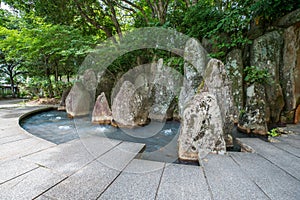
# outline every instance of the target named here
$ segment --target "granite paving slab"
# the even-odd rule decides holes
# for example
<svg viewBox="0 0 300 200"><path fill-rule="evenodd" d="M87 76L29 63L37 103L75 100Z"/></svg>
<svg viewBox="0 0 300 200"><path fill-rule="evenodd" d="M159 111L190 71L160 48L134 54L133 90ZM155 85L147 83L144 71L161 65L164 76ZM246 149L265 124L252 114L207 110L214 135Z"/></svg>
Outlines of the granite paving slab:
<svg viewBox="0 0 300 200"><path fill-rule="evenodd" d="M296 148L300 148L300 137L298 137L294 135L288 135L287 137L283 137L283 136L275 138L278 140L288 145L292 146Z"/></svg>
<svg viewBox="0 0 300 200"><path fill-rule="evenodd" d="M166 164L156 199L163 200L172 200L176 199L181 200L191 200L200 199L202 200L211 199L211 197L208 186L205 179L202 168L198 166L194 166L174 164Z"/></svg>
<svg viewBox="0 0 300 200"><path fill-rule="evenodd" d="M262 157L255 153L254 154L246 153L243 154L239 153L231 153L231 155L236 161L239 165L242 170L265 192L271 199L278 200L294 200L299 199L300 195L300 182L296 179L278 167Z"/></svg>
<svg viewBox="0 0 300 200"><path fill-rule="evenodd" d="M106 152L108 151L121 142L121 141L112 140L106 138L95 137L91 138L87 138L80 140L81 139L71 141L45 150L22 158L22 159L33 162L38 164L55 170L58 172L66 174L66 175L70 175L77 171Z"/></svg>
<svg viewBox="0 0 300 200"><path fill-rule="evenodd" d="M120 171L124 169L130 160L131 160L136 157L138 153L142 151L142 150L145 146L144 144L128 142L123 141L120 145L117 146L107 153L97 159L97 161L110 168Z"/></svg>
<svg viewBox="0 0 300 200"><path fill-rule="evenodd" d="M120 170L123 170L126 165L135 157L144 146L144 145L132 143L123 142L118 145L100 157L96 160L84 167L61 183L51 189L44 194L44 198L59 199L96 199L110 184L120 174Z"/></svg>
<svg viewBox="0 0 300 200"><path fill-rule="evenodd" d="M234 161L230 156L226 155L207 155L207 162L204 161L204 171L211 189L212 194L214 200L240 200L245 199L243 200L256 199L269 199L257 185L251 180L249 178Z"/></svg>
<svg viewBox="0 0 300 200"><path fill-rule="evenodd" d="M0 165L0 184L1 184L16 177L35 169L39 166L32 163L24 161L20 159L14 159L16 160L12 160L5 162L1 162Z"/></svg>
<svg viewBox="0 0 300 200"><path fill-rule="evenodd" d="M18 135L14 135L0 138L0 145L12 142L18 141L24 139L28 139L30 136L23 134L16 134Z"/></svg>
<svg viewBox="0 0 300 200"><path fill-rule="evenodd" d="M300 180L300 158L293 155L294 154L288 153L288 152L278 148L271 143L266 142L256 138L241 138L242 142L247 144L254 148L257 153L276 165L290 174L299 180Z"/></svg>
<svg viewBox="0 0 300 200"><path fill-rule="evenodd" d="M55 146L55 144L36 138L27 138L29 139L24 139L13 142L8 143L1 145L0 146L0 160L9 159L18 158L22 156L28 155L33 153L36 152Z"/></svg>
<svg viewBox="0 0 300 200"><path fill-rule="evenodd" d="M287 152L294 155L295 156L299 158L300 158L300 148L297 148L289 144L282 142L274 142L276 143L271 143L278 148Z"/></svg>
<svg viewBox="0 0 300 200"><path fill-rule="evenodd" d="M40 167L9 181L4 183L0 185L0 198L1 200L24 199L32 199L36 197L42 193L58 183L64 179L65 177L56 173L55 173L49 169Z"/></svg>
<svg viewBox="0 0 300 200"><path fill-rule="evenodd" d="M156 193L159 185L165 163L159 162L134 159L125 169L120 175L98 199L107 199L111 200L112 199L116 200L117 199L124 200L128 199L147 200L155 199Z"/></svg>

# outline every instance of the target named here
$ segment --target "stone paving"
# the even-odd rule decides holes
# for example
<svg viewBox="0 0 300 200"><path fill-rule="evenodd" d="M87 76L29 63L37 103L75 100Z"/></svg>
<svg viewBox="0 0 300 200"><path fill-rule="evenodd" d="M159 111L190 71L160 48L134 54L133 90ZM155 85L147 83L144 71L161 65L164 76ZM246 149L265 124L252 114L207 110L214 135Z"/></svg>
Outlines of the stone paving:
<svg viewBox="0 0 300 200"><path fill-rule="evenodd" d="M300 199L300 134L288 135L277 138L278 143L268 143L256 138L241 138L240 141L252 147L255 152L251 153L231 152L226 155L209 155L203 162L203 167L150 161L137 159L136 155L143 149L144 145L140 144L95 137L84 138L59 145L54 144L26 133L18 124L19 116L33 110L38 107L26 107L22 104L15 104L21 101L9 102L0 100L0 199L44 199L48 200L55 199L160 199L223 199L272 199L277 200ZM291 125L289 128L300 133L300 125Z"/></svg>

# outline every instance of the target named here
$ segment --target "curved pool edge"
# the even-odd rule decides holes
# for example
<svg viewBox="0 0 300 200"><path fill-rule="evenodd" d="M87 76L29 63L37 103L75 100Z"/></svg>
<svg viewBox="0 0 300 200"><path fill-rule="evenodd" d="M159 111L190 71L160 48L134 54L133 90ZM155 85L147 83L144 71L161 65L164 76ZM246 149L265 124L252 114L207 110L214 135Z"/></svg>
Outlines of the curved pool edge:
<svg viewBox="0 0 300 200"><path fill-rule="evenodd" d="M56 146L61 145L39 137L29 132L21 126L20 122L24 119L30 116L38 113L53 110L55 110L59 107L52 105L54 106L50 106L38 108L30 111L23 114L18 117L17 127L25 134L29 136L42 141L45 142L51 143L51 144ZM144 143L131 142L127 141L125 142L139 144L143 144L144 146L139 152L139 154L136 156L138 157L140 153L142 153L145 150L146 146ZM112 140L123 142L123 140L113 139ZM68 143L72 141L67 142Z"/></svg>
<svg viewBox="0 0 300 200"><path fill-rule="evenodd" d="M57 146L58 145L54 143L45 139L39 137L32 134L23 128L20 123L23 119L37 113L46 111L53 110L58 108L58 106L46 106L48 107L43 107L32 110L23 114L18 117L17 126L23 133L29 136L42 141L44 142L48 142L52 144L53 145Z"/></svg>

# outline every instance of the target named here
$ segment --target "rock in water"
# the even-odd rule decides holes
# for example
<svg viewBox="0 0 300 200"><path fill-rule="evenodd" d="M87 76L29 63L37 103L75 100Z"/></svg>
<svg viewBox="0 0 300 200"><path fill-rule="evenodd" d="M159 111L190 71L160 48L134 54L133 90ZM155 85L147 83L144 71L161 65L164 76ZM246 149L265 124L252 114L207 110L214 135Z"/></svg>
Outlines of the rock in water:
<svg viewBox="0 0 300 200"><path fill-rule="evenodd" d="M245 110L241 112L239 120L238 129L243 132L248 133L252 133L256 134L265 135L267 134L267 126L265 116L267 113L266 106L265 89L263 85L256 83L247 88L247 98L245 108Z"/></svg>
<svg viewBox="0 0 300 200"><path fill-rule="evenodd" d="M112 113L108 103L107 99L105 95L106 94L102 92L98 97L95 103L95 104L92 115L92 121L93 123L106 124L110 124L112 120Z"/></svg>
<svg viewBox="0 0 300 200"><path fill-rule="evenodd" d="M73 86L66 99L66 110L68 114L70 117L74 117L88 115L90 112L90 105L92 104L92 100L89 92L85 89L84 85L80 82L75 82L75 84Z"/></svg>
<svg viewBox="0 0 300 200"><path fill-rule="evenodd" d="M121 87L113 100L112 109L112 113L114 121L116 122L119 127L130 127L130 128L138 126L145 123L147 120L148 113L144 113L143 106L144 98L143 100L143 95L139 94L139 92L132 83L128 81L124 81Z"/></svg>
<svg viewBox="0 0 300 200"><path fill-rule="evenodd" d="M200 85L203 80L203 76L208 60L207 52L206 51L197 40L192 38L192 39L188 40L185 47L184 52L184 57L185 61L184 66L184 74L183 85L180 92L179 100L178 104L179 110L179 115L181 116L184 110L185 105L190 101L195 94L199 85Z"/></svg>
<svg viewBox="0 0 300 200"><path fill-rule="evenodd" d="M226 71L224 64L220 61L216 59L211 59L208 64L204 75L205 81L205 85L210 93L216 97L217 104L219 105L221 114L221 118L223 121L223 129L224 137L226 141L226 145L229 147L233 145L232 137L228 136L233 133L232 132L234 125L234 119L237 119L238 117L236 106L234 106L234 102L232 92L232 83L229 78Z"/></svg>
<svg viewBox="0 0 300 200"><path fill-rule="evenodd" d="M205 154L209 152L218 153L222 153L226 152L226 145L223 136L223 123L221 114L220 109L215 96L207 92L203 92L199 94L196 94L192 100L188 103L183 113L182 119L182 123L179 136L178 143L179 149L178 153L180 159L185 160L198 160L198 153Z"/></svg>
<svg viewBox="0 0 300 200"><path fill-rule="evenodd" d="M174 118L173 117L173 113L176 105L175 97L179 95L180 89L182 82L181 75L178 71L171 68L163 65L163 60L159 58L157 65L153 65L152 68L154 78L153 79L150 98L154 100L150 108L149 117L151 120L162 121Z"/></svg>
<svg viewBox="0 0 300 200"><path fill-rule="evenodd" d="M266 107L269 111L268 112L269 114L265 116L267 123L277 123L280 118L280 114L284 106L284 102L283 95L279 79L279 71L281 63L281 52L283 48L283 39L281 35L277 31L273 31L266 34L254 40L251 49L250 53L251 57L250 62L251 66L256 66L262 69L267 69L271 77L269 83L265 84L266 98L267 103Z"/></svg>
<svg viewBox="0 0 300 200"><path fill-rule="evenodd" d="M60 111L65 111L66 109L66 99L71 89L72 88L66 88L68 89L64 89L62 95L60 103L58 109Z"/></svg>

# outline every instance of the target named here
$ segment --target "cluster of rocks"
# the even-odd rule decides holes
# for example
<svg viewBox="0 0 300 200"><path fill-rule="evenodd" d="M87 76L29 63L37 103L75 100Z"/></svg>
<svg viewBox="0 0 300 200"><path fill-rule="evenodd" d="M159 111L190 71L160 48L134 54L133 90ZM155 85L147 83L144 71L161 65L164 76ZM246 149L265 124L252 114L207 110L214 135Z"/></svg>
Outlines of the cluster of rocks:
<svg viewBox="0 0 300 200"><path fill-rule="evenodd" d="M75 83L65 100L66 110L70 117L76 117L92 113L92 119L93 123L110 124L121 127L131 127L142 126L149 123L149 119L162 121L174 118L178 114L181 121L181 125L178 143L178 154L180 159L187 160L201 160L209 153L226 153L226 148L233 145L231 133L235 122L241 131L263 135L267 134L268 124L282 122L286 123L291 122L298 123L300 118L300 19L293 22L284 19L292 19L285 16L278 26L262 34L256 34L251 45L244 50L236 49L227 54L225 66L221 61L209 58L206 51L196 39L188 39L184 51L184 73L183 77L176 71L164 66L162 58L156 63L136 67L124 74L115 83L109 78L105 79L104 73L91 70L86 70L79 82ZM244 70L246 65L255 66L259 69L267 69L271 81L267 83L249 82L244 81L245 74ZM299 16L300 9L290 15ZM99 88L103 88L102 92Z"/></svg>
<svg viewBox="0 0 300 200"><path fill-rule="evenodd" d="M258 31L262 29L257 28L255 34L253 33L251 37L252 41L251 45L243 51L238 49L234 50L227 55L226 66L228 70L230 79L233 81L233 91L234 101L239 111L238 130L248 133L253 133L262 135L266 135L268 131L268 125L272 125L290 123L298 123L300 120L300 39L300 8L279 20L277 24L264 31ZM259 69L266 69L270 76L269 80L264 83L248 83L243 80L244 75L244 69L246 64L249 66L255 66Z"/></svg>
<svg viewBox="0 0 300 200"><path fill-rule="evenodd" d="M114 87L111 88L111 107L104 92L101 92L94 103L95 95L95 91L97 84L100 80L97 77L103 78L100 76L96 76L96 72L88 69L80 79L81 81L76 82L69 93L65 101L67 114L71 117L77 117L87 115L92 113L92 122L102 124L110 124L121 127L126 127L131 128L144 125L150 122L149 120L163 121L168 120L173 118L173 114L176 107L175 97L179 95L182 79L180 73L170 68L163 66L163 61L161 58L158 62L150 65L142 65L134 68L126 73L116 82Z"/></svg>
<svg viewBox="0 0 300 200"><path fill-rule="evenodd" d="M231 87L232 84L227 74L224 64L220 61L216 59L209 59L207 53L198 41L194 39L190 39L187 43L184 56L186 62L184 68L185 73L184 80L179 99L181 115L181 127L178 142L179 153L179 158L183 160L201 160L209 153L218 153L222 154L226 152L226 147L229 147L233 145L231 133L234 125L234 120L236 113L236 109L233 102L232 88ZM199 62L193 62L192 58L197 58Z"/></svg>

